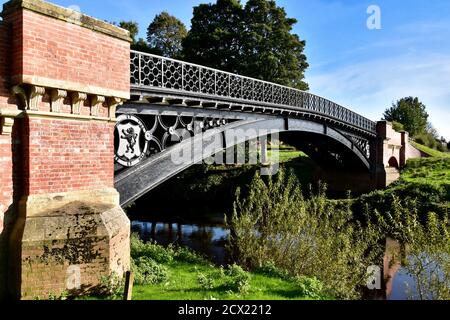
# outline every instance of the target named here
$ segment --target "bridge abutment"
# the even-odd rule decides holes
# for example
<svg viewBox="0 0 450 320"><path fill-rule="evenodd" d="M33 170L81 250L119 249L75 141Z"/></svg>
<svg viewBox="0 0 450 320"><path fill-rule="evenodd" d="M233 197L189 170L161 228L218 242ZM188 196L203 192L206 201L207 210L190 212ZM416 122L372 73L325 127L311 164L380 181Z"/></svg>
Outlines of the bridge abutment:
<svg viewBox="0 0 450 320"><path fill-rule="evenodd" d="M379 121L377 124L377 132L375 156L373 160L375 165L376 185L377 188L383 188L388 186L400 178L400 169L405 166L408 159L420 157L420 153L409 143L409 135L406 131L400 132L396 132L390 122L384 121Z"/></svg>
<svg viewBox="0 0 450 320"><path fill-rule="evenodd" d="M85 293L99 286L102 278L115 274L122 276L130 267L130 222L119 205L119 196L114 187L114 131L116 107L129 97L129 33L124 30L74 11L62 8L39 0L14 0L4 4L0 29L0 162L1 170L0 201L0 279L1 295L24 299L45 298L64 293Z"/></svg>

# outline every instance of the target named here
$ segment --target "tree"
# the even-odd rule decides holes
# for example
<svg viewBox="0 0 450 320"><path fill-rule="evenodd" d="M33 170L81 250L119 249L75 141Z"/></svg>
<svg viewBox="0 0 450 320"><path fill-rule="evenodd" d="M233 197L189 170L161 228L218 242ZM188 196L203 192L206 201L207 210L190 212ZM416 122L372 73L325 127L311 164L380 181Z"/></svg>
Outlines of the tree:
<svg viewBox="0 0 450 320"><path fill-rule="evenodd" d="M128 30L130 33L130 37L132 38L131 49L133 50L155 54L161 54L161 52L153 48L150 48L148 44L143 38L138 38L140 39L136 40L139 33L139 26L137 22L131 21L121 21L118 23L113 22L112 24L117 25L122 28Z"/></svg>
<svg viewBox="0 0 450 320"><path fill-rule="evenodd" d="M161 55L174 58L179 57L182 50L182 41L187 35L187 30L184 24L180 20L166 12L162 12L161 14L157 15L147 29L147 41L151 47L161 52Z"/></svg>
<svg viewBox="0 0 450 320"><path fill-rule="evenodd" d="M192 19L192 27L183 43L183 53L186 60L231 72L302 89L308 89L308 85L304 81L304 72L308 66L306 57L303 53L305 42L300 40L298 35L292 34L292 27L298 21L288 18L284 9L276 6L275 0L248 0L244 8L238 0L217 0L216 4L203 4L194 8L194 15Z"/></svg>
<svg viewBox="0 0 450 320"><path fill-rule="evenodd" d="M185 59L192 62L205 65L234 73L239 73L239 69L242 52L242 33L244 29L242 16L243 14L243 9L239 1L235 0L219 0L214 4L202 4L194 8L193 17L191 21L191 29L183 43L183 54Z"/></svg>
<svg viewBox="0 0 450 320"><path fill-rule="evenodd" d="M138 35L139 31L139 26L137 22L131 21L120 21L118 25L122 28L129 31L131 39L132 39L132 44L135 44L136 42L136 36Z"/></svg>
<svg viewBox="0 0 450 320"><path fill-rule="evenodd" d="M304 90L308 90L308 86L304 81L304 72L308 66L306 57L303 53L305 45L305 41L301 41L298 35L292 33L293 26L297 23L296 19L288 18L284 8L278 7L274 0L249 0L246 4L244 11L245 27L243 46L244 50L243 59L244 68L243 73L249 76L293 87Z"/></svg>
<svg viewBox="0 0 450 320"><path fill-rule="evenodd" d="M422 133L426 132L429 114L426 111L426 106L416 97L407 97L399 100L384 112L384 119L388 121L395 121L400 123L404 125L405 130L409 132L411 136L415 136Z"/></svg>
<svg viewBox="0 0 450 320"><path fill-rule="evenodd" d="M426 133L427 133L431 136L436 140L439 140L439 136L438 132L435 128L431 122L427 122L426 129Z"/></svg>

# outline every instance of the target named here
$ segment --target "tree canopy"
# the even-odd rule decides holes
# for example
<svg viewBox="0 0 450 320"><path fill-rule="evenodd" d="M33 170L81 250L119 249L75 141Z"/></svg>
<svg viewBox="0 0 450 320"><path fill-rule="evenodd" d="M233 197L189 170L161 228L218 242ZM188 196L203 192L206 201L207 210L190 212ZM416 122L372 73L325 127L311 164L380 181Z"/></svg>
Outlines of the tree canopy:
<svg viewBox="0 0 450 320"><path fill-rule="evenodd" d="M182 41L187 35L187 30L185 25L180 20L166 12L162 12L161 14L157 15L147 29L147 41L150 47L159 51L161 55L173 58L179 57L182 50Z"/></svg>
<svg viewBox="0 0 450 320"><path fill-rule="evenodd" d="M304 72L308 66L306 57L303 53L305 42L300 40L299 36L292 33L293 26L298 22L294 19L288 18L284 9L277 6L274 0L248 0L244 8L238 0L218 0L213 4L202 4L194 8L194 14L192 20L192 27L183 43L183 55L186 60L231 72L253 77L301 89L307 90L308 86L304 81Z"/></svg>
<svg viewBox="0 0 450 320"><path fill-rule="evenodd" d="M120 21L118 25L120 27L124 29L129 31L131 39L132 39L132 44L134 44L137 42L136 38L139 32L139 26L137 22L131 21Z"/></svg>
<svg viewBox="0 0 450 320"><path fill-rule="evenodd" d="M430 117L426 111L426 106L416 97L407 97L399 100L384 112L384 119L388 121L395 121L400 123L404 126L405 130L409 132L411 136L415 136L419 134L427 132L428 117Z"/></svg>

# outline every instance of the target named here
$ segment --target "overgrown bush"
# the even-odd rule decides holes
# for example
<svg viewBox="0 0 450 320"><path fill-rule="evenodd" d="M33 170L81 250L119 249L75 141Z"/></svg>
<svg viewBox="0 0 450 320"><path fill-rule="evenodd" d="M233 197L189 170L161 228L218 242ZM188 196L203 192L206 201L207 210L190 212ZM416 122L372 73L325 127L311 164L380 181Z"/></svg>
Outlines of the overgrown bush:
<svg viewBox="0 0 450 320"><path fill-rule="evenodd" d="M324 287L322 282L315 277L311 277L299 276L297 277L296 278L296 283L302 296L308 297L312 299L320 299L323 297L323 293Z"/></svg>
<svg viewBox="0 0 450 320"><path fill-rule="evenodd" d="M449 221L447 217L441 219L434 213L429 213L426 224L416 224L413 232L413 236L410 240L407 246L407 256L404 267L410 276L414 279L415 291L410 293L409 298L417 300L450 300L450 228Z"/></svg>
<svg viewBox="0 0 450 320"><path fill-rule="evenodd" d="M198 264L205 264L206 260L201 256L197 253L193 252L191 249L184 247L179 247L175 249L174 254L174 260L181 262L187 263Z"/></svg>
<svg viewBox="0 0 450 320"><path fill-rule="evenodd" d="M108 276L102 276L100 279L100 292L98 292L100 295L109 297L112 299L118 299L122 298L124 290L125 281L123 277L120 277L117 273L113 272Z"/></svg>
<svg viewBox="0 0 450 320"><path fill-rule="evenodd" d="M134 274L135 279L135 283L139 285L158 284L164 282L168 280L168 272L166 268L148 257L140 257L132 261L132 270Z"/></svg>
<svg viewBox="0 0 450 320"><path fill-rule="evenodd" d="M227 277L225 283L226 288L231 291L238 293L243 294L247 293L250 288L250 274L242 269L239 265L235 264L229 266L225 271L225 276Z"/></svg>
<svg viewBox="0 0 450 320"><path fill-rule="evenodd" d="M357 286L364 284L367 267L373 264L373 258L382 254L371 250L372 255L366 254L379 240L369 227L364 229L353 218L349 203L344 205L328 201L325 195L326 188L322 186L317 194L313 194L307 199L303 196L302 191L294 176L281 170L276 177L269 177L266 182L257 174L250 185L247 197L241 197L238 189L233 216L226 222L231 231L229 246L239 264L256 269L263 267L267 261L273 261L277 268L287 270L292 276L301 275L316 277L322 281L330 295L342 298L356 298L360 296Z"/></svg>
<svg viewBox="0 0 450 320"><path fill-rule="evenodd" d="M422 133L415 136L414 139L417 143L442 152L446 152L447 150L446 146L445 146L437 139L431 134L429 133Z"/></svg>
<svg viewBox="0 0 450 320"><path fill-rule="evenodd" d="M289 272L278 267L276 265L273 261L269 261L267 262L266 262L260 267L255 270L258 273L271 277L283 279L289 279L290 277Z"/></svg>
<svg viewBox="0 0 450 320"><path fill-rule="evenodd" d="M131 238L131 256L133 259L137 259L141 257L145 257L153 259L156 263L169 263L173 261L174 255L174 251L172 247L165 248L159 245L155 242L149 242L145 243L139 239L139 235L133 234Z"/></svg>
<svg viewBox="0 0 450 320"><path fill-rule="evenodd" d="M199 273L197 276L197 280L199 284L203 290L212 290L214 287L214 280L212 276L210 275L206 275L202 273Z"/></svg>

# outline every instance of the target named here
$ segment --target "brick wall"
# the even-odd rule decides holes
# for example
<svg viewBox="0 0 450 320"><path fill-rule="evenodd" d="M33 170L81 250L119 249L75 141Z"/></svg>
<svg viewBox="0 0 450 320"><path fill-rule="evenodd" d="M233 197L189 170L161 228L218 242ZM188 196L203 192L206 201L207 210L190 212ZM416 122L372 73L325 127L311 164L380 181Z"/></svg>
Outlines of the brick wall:
<svg viewBox="0 0 450 320"><path fill-rule="evenodd" d="M27 10L22 10L7 17L14 27L14 62L12 72L12 78L14 82L36 84L45 86L47 81L49 87L56 87L60 89L73 90L89 93L103 94L102 89L110 92L115 90L118 97L128 98L129 92L129 43L83 27Z"/></svg>
<svg viewBox="0 0 450 320"><path fill-rule="evenodd" d="M2 232L4 227L3 222L5 213L13 201L12 197L13 193L12 162L12 139L10 134L6 134L0 129L0 210L0 235ZM17 108L14 98L9 93L9 40L9 31L7 26L0 21L0 110L16 110ZM4 119L0 116L0 128L2 127Z"/></svg>
<svg viewBox="0 0 450 320"><path fill-rule="evenodd" d="M109 123L55 119L37 119L31 118L27 120L25 136L28 140L25 147L25 153L29 159L25 181L27 188L26 193L33 195L108 188L113 187L114 171L112 157L114 150L113 132L115 124Z"/></svg>

